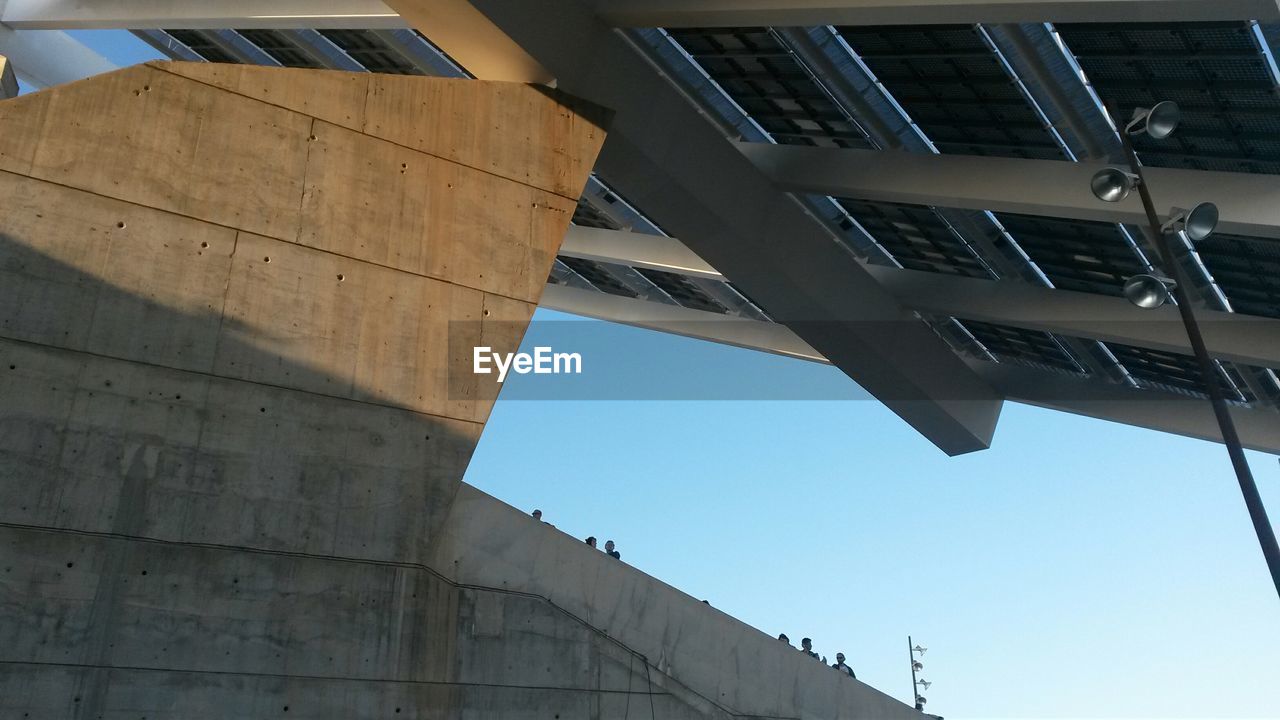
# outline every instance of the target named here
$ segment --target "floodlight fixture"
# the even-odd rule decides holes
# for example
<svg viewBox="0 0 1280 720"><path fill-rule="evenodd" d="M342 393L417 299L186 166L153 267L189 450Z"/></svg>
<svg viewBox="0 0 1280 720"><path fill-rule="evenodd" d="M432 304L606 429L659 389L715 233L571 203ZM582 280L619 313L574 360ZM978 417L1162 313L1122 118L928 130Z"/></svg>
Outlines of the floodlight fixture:
<svg viewBox="0 0 1280 720"><path fill-rule="evenodd" d="M1126 279L1122 290L1124 297L1137 307L1145 309L1151 309L1159 307L1168 302L1172 288L1176 287L1176 283L1171 279L1148 274L1139 274Z"/></svg>
<svg viewBox="0 0 1280 720"><path fill-rule="evenodd" d="M1130 122L1123 128L1127 134L1132 135L1146 134L1154 140L1162 140L1170 136L1178 126L1181 118L1181 113L1177 104L1172 101L1162 101L1149 108L1136 108Z"/></svg>
<svg viewBox="0 0 1280 720"><path fill-rule="evenodd" d="M1215 231L1219 218L1219 212L1217 206L1210 202L1202 202L1187 210L1176 208L1171 209L1171 217L1162 227L1162 231L1184 232L1189 240L1193 242L1198 242L1208 238Z"/></svg>
<svg viewBox="0 0 1280 720"><path fill-rule="evenodd" d="M1221 387L1212 380L1220 370L1208 350L1186 288L1167 278L1144 274L1128 278L1123 285L1123 295L1137 307L1152 308L1162 306L1173 296L1199 370L1205 379L1206 392L1240 487L1241 492L1276 591L1280 596L1280 545L1263 503ZM1193 243L1209 237L1218 224L1218 209L1211 203L1199 203L1188 211L1175 210L1173 219L1162 224L1158 217L1149 187L1132 140L1132 136L1144 133L1154 140L1167 139L1178 126L1181 114L1176 102L1165 101L1135 111L1130 121L1121 127L1118 137L1129 169L1105 168L1092 176L1090 189L1100 201L1120 202L1135 188L1138 192L1163 269L1175 278L1182 269L1170 238L1171 230L1182 233Z"/></svg>
<svg viewBox="0 0 1280 720"><path fill-rule="evenodd" d="M1098 171L1092 178L1090 188L1097 199L1107 202L1120 202L1127 198L1140 182L1139 176L1116 168L1109 167Z"/></svg>

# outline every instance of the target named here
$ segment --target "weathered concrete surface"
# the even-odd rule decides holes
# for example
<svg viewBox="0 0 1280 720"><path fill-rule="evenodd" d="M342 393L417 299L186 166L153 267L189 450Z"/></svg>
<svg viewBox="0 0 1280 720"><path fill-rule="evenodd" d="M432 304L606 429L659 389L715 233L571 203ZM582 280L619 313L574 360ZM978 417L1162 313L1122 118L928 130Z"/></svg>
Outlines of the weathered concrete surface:
<svg viewBox="0 0 1280 720"><path fill-rule="evenodd" d="M541 595L650 659L657 671L677 679L683 687L732 714L752 717L902 720L919 720L923 714L867 685L837 673L773 638L623 563L617 561L463 483L439 534L430 563L458 583L504 588Z"/></svg>
<svg viewBox="0 0 1280 720"><path fill-rule="evenodd" d="M580 672L538 689L501 676L495 690L473 683L458 647L468 641L470 597L423 565L498 390L470 373L470 347L482 343L507 352L517 347L602 137L598 112L553 92L520 85L153 63L0 103L0 510L0 718L240 718L287 717L410 717L509 716L508 707L610 708L624 663L588 642L566 642Z"/></svg>
<svg viewBox="0 0 1280 720"><path fill-rule="evenodd" d="M10 593L0 613L0 633L16 651L28 651L29 660L4 662L0 685L6 711L50 718L75 717L82 707L98 706L105 717L220 718L284 717L325 718L392 717L398 709L410 717L511 717L727 719L727 715L655 670L645 668L644 660L539 597L457 586L422 566L266 552L247 553L237 548L146 542L102 534L85 535L0 526L0 551L23 561L4 566L4 586L38 588L41 602L29 606L25 623L11 622ZM110 607L112 623L99 622L104 604Z"/></svg>
<svg viewBox="0 0 1280 720"><path fill-rule="evenodd" d="M0 570L0 718L191 720L195 718L549 718L553 719L908 718L915 712L780 645L777 641L460 483L497 389L467 377L472 344L512 350L519 342L602 134L567 98L526 86L219 66L145 66L0 104Z"/></svg>

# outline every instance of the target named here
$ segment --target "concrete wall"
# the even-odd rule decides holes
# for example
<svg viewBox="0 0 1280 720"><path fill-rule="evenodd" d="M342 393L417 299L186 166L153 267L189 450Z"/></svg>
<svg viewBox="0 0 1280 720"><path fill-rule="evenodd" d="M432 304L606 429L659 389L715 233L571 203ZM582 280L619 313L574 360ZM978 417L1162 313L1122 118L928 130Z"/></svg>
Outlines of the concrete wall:
<svg viewBox="0 0 1280 720"><path fill-rule="evenodd" d="M459 482L498 390L469 372L473 344L513 350L519 343L602 136L597 110L531 86L208 65L157 63L0 103L0 592L0 718L168 719L219 718L538 718L543 719L916 718L914 711L779 644L775 640Z"/></svg>
<svg viewBox="0 0 1280 720"><path fill-rule="evenodd" d="M862 718L920 720L924 715L862 682L844 676L771 637L630 566L609 557L464 483L441 530L430 563L457 583L512 589L542 596L648 658L656 672L671 677L691 693L736 716L827 719Z"/></svg>
<svg viewBox="0 0 1280 720"><path fill-rule="evenodd" d="M558 686L486 689L458 657L469 598L423 565L498 390L469 373L472 345L517 348L602 137L599 112L547 91L521 85L202 65L154 63L0 103L0 560L0 718L396 717L493 717L543 692L568 706L589 702Z"/></svg>

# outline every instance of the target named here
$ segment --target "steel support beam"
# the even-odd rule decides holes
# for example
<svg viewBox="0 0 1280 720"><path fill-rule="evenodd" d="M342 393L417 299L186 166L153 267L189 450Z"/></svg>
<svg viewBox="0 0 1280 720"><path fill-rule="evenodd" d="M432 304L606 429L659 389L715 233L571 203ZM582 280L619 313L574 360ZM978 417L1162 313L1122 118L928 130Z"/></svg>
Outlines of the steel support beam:
<svg viewBox="0 0 1280 720"><path fill-rule="evenodd" d="M1137 192L1118 203L1101 202L1090 193L1090 179L1106 164L956 155L927 155L888 151L818 148L738 142L739 149L781 189L869 200L976 209L1118 223L1147 223ZM1218 232L1280 239L1280 176L1159 168L1145 168L1157 208L1164 212L1173 206L1188 208L1205 201L1216 202L1221 214Z"/></svg>
<svg viewBox="0 0 1280 720"><path fill-rule="evenodd" d="M406 27L405 20L379 0L157 0L8 0L0 17L0 22L16 29L257 29L390 29Z"/></svg>
<svg viewBox="0 0 1280 720"><path fill-rule="evenodd" d="M864 269L905 307L921 313L956 317L1105 342L1116 342L1145 348L1189 355L1192 351L1175 307L1140 309L1121 298L1055 289L1018 282L989 280L869 265ZM721 280L725 279L676 238L638 233L573 226L566 237L559 254L595 261L662 270L688 276ZM1210 353L1217 358L1259 367L1280 368L1280 320L1209 310L1199 311Z"/></svg>
<svg viewBox="0 0 1280 720"><path fill-rule="evenodd" d="M1222 442L1211 411L1204 400L1152 390L1139 390L1095 379L1076 378L1013 365L970 360L972 368L1013 401L1113 422L1210 441ZM577 315L815 362L829 362L786 327L775 323L740 319L696 310L603 294L595 291L551 285L546 288L540 306ZM1280 453L1280 413L1264 408L1235 407L1231 410L1246 447L1267 453Z"/></svg>
<svg viewBox="0 0 1280 720"><path fill-rule="evenodd" d="M8 57L17 76L33 87L42 88L78 80L117 69L113 63L65 33L51 30L15 30L0 23L0 53Z"/></svg>
<svg viewBox="0 0 1280 720"><path fill-rule="evenodd" d="M1280 8L1274 0L596 0L597 11L602 20L617 27L688 27L862 25L1075 22L1154 22L1240 20L1280 21Z"/></svg>
<svg viewBox="0 0 1280 720"><path fill-rule="evenodd" d="M828 363L825 358L784 325L720 314L558 285L549 285L544 289L540 307L637 327L815 362Z"/></svg>
<svg viewBox="0 0 1280 720"><path fill-rule="evenodd" d="M393 0L387 4L402 16L409 26L417 29L476 78L503 81L554 84L557 78L509 35L467 0ZM555 25L555 13L548 9L541 21ZM561 33L562 42L575 42L575 37ZM535 9L541 8L544 3L532 3Z"/></svg>
<svg viewBox="0 0 1280 720"><path fill-rule="evenodd" d="M716 280L724 280L723 276L677 239L664 236L578 226L571 226L559 251L559 255L590 260L664 271L692 277L698 277Z"/></svg>
<svg viewBox="0 0 1280 720"><path fill-rule="evenodd" d="M597 19L590 4L569 0L529 3L479 0L474 5L557 78L557 88L616 110L607 144L596 166L598 174L622 195L653 216L655 222L690 244L691 249L764 306L769 315L788 324L798 335L943 450L953 455L988 447L1002 400L964 364L928 326L917 320L869 276L827 229L755 170L719 130L623 36ZM415 11L435 4L426 0L391 0L389 4L436 40L434 27L413 21ZM481 78L486 74L462 62Z"/></svg>
<svg viewBox="0 0 1280 720"><path fill-rule="evenodd" d="M1163 432L1222 443L1221 435L1210 404L1202 398L1182 396L1151 390L1134 388L1010 365L971 360L971 366L1012 401ZM1230 411L1244 446L1249 449L1275 454L1280 453L1280 413L1268 408L1231 407Z"/></svg>
<svg viewBox="0 0 1280 720"><path fill-rule="evenodd" d="M1122 298L1033 286L1022 283L977 279L919 271L869 266L867 270L905 305L924 312L1110 342L1122 343L1157 350L1189 355L1193 352L1175 306L1165 306L1153 309L1139 309ZM1280 320L1232 313L1199 310L1198 315L1209 351L1216 358L1262 367L1280 367Z"/></svg>

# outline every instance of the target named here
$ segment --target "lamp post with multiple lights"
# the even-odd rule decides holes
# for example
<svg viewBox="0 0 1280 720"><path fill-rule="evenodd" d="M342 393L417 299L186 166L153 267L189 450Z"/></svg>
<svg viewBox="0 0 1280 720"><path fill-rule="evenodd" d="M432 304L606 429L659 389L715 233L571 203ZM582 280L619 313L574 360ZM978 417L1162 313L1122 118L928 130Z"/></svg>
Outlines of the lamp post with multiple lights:
<svg viewBox="0 0 1280 720"><path fill-rule="evenodd" d="M928 689L931 683L923 679L917 679L917 671L922 670L923 666L922 662L916 656L923 656L927 649L919 645L912 646L912 641L910 636L908 636L909 655L911 663L914 705L917 711L922 711L927 700L924 696L920 694L920 688Z"/></svg>
<svg viewBox="0 0 1280 720"><path fill-rule="evenodd" d="M1278 595L1280 595L1280 550L1217 378L1216 369L1203 340L1168 234L1172 232L1181 232L1193 243L1204 240L1212 234L1218 222L1218 208L1211 203L1201 203L1188 210L1174 208L1168 221L1161 223L1132 143L1132 136L1145 133L1154 140L1163 140L1173 133L1180 121L1180 110L1174 102L1165 101L1148 108L1138 108L1129 122L1120 127L1120 136L1130 172L1115 168L1100 170L1092 179L1091 188L1096 198L1108 202L1120 202L1137 188L1167 277L1151 275L1136 275L1126 280L1123 289L1124 296L1140 308L1160 307L1173 295L1206 387L1212 407Z"/></svg>

